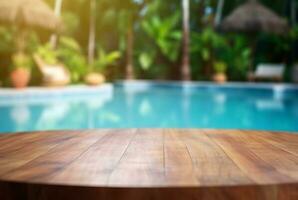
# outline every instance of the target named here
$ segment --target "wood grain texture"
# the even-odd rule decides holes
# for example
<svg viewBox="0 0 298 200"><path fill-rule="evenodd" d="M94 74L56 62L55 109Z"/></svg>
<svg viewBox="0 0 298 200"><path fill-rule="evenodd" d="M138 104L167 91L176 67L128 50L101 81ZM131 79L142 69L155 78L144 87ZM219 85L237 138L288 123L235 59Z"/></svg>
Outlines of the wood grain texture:
<svg viewBox="0 0 298 200"><path fill-rule="evenodd" d="M0 200L27 199L31 200L40 199L140 199L205 199L237 199L287 200L298 199L298 135L294 134L259 131L221 130L171 129L105 129L101 130L44 132L25 133L0 136Z"/></svg>

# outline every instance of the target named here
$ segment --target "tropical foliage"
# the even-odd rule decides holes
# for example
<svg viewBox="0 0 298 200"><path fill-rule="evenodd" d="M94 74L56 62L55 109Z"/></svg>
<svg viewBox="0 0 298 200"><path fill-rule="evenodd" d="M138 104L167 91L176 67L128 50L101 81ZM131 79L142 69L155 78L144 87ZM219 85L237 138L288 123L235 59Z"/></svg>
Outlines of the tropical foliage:
<svg viewBox="0 0 298 200"><path fill-rule="evenodd" d="M31 55L38 53L48 64L62 63L70 70L72 83L81 83L88 72L96 71L107 75L109 80L125 78L150 79L180 79L180 71L182 60L182 15L181 0L173 0L169 1L157 0L95 0L94 9L90 5L91 0L77 0L69 1L63 0L62 4L61 17L63 21L63 28L59 33L55 49L50 41L51 33L37 29L29 29L27 42L24 57L18 56L12 56L16 51L15 38L16 30L13 26L0 25L0 80L8 85L8 76L11 66L21 63L29 66L33 72L38 70L31 61ZM249 66L254 66L260 62L285 62L289 64L296 62L296 41L298 37L298 30L292 22L293 27L289 34L282 36L278 36L262 33L257 36L257 47L254 53L251 48L249 35L237 33L222 33L216 29L217 20L221 19L231 12L234 8L241 4L245 0L232 0L226 1L223 7L219 6L219 0L191 0L190 5L190 23L191 71L193 80L210 80L213 73L219 71L227 73L230 80L245 81ZM290 5L291 1L281 1L259 0L265 5L291 22ZM90 15L95 9L94 44L94 59L93 63L88 62L88 42L90 44L90 30L91 24ZM53 9L57 0L45 0ZM251 60L254 54L256 59ZM39 84L35 80L33 84Z"/></svg>

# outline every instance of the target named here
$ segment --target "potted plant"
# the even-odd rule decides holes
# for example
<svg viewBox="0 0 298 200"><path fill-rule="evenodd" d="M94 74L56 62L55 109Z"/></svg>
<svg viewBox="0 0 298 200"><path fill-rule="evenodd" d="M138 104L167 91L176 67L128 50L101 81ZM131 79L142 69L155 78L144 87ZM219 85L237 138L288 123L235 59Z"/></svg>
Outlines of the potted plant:
<svg viewBox="0 0 298 200"><path fill-rule="evenodd" d="M11 81L13 86L16 88L25 88L28 84L30 80L30 74L31 58L27 55L23 53L18 53L14 55L13 55L12 59L13 65L12 72L11 70L10 77Z"/></svg>
<svg viewBox="0 0 298 200"><path fill-rule="evenodd" d="M98 52L98 59L90 66L90 70L85 77L85 80L86 84L94 86L97 85L103 84L106 80L105 76L103 74L106 67L113 64L119 59L121 55L119 51L115 51L108 53L107 53L102 49L101 48Z"/></svg>
<svg viewBox="0 0 298 200"><path fill-rule="evenodd" d="M215 74L213 76L213 80L218 83L224 83L228 80L227 79L226 73L227 67L226 63L222 62L215 62L213 66Z"/></svg>

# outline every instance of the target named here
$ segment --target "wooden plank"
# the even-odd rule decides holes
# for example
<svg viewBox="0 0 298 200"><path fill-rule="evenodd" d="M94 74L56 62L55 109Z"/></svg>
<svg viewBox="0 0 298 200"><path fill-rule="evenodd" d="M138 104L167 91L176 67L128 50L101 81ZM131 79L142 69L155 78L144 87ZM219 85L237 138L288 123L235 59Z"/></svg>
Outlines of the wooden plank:
<svg viewBox="0 0 298 200"><path fill-rule="evenodd" d="M6 138L0 142L2 148L0 150L0 165L1 163L0 171L0 178L7 174L8 172L13 170L24 165L34 159L44 154L52 149L56 146L61 142L66 141L76 136L77 132L70 133L68 132L45 132L43 133L17 134L10 137L14 140L9 139L11 138Z"/></svg>
<svg viewBox="0 0 298 200"><path fill-rule="evenodd" d="M39 153L44 153L37 157L34 155L33 159L26 163L21 166L6 172L6 174L1 176L3 179L13 181L42 182L46 181L50 181L51 177L55 174L62 170L73 161L77 158L92 145L96 142L100 140L108 132L103 130L99 132L94 131L92 132L87 131L83 131L78 134L74 134L73 137L66 140L55 142L55 145L50 147L47 152L42 151ZM35 146L29 145L26 147L36 148ZM37 148L37 152L41 150L40 148ZM42 146L47 146L46 144Z"/></svg>
<svg viewBox="0 0 298 200"><path fill-rule="evenodd" d="M298 163L298 155L295 155L296 151L293 150L290 145L292 142L283 143L283 145L279 145L263 137L262 138L258 137L255 137L255 133L251 134L241 131L241 135L240 133L239 136L245 138L254 144L254 148L251 148L254 153L256 154L263 160L272 166L280 173L286 176L289 176L290 178L287 182L292 180L292 182L294 182L298 181L298 175L297 171Z"/></svg>
<svg viewBox="0 0 298 200"><path fill-rule="evenodd" d="M4 137L0 138L0 143L2 144L0 147L0 154L1 152L5 153L10 150L20 149L29 144L39 143L44 141L47 142L54 142L57 140L61 140L69 138L76 134L78 134L81 132L77 131L70 132L64 131L47 131L43 132L36 132L11 134L7 137ZM3 155L6 156L6 155L7 154ZM1 153L0 156L1 158Z"/></svg>
<svg viewBox="0 0 298 200"><path fill-rule="evenodd" d="M286 160L281 157L286 156L292 157L285 161L290 161L290 159L295 159L289 154L272 147L270 144L264 144L252 139L248 134L244 134L240 131L212 131L206 133L210 138L218 144L237 165L237 166L253 180L260 184L270 184L295 182L298 180L291 176L283 172L280 168L278 170L280 160ZM289 163L292 167L292 162L287 162L281 165L285 166ZM278 159L279 161L275 163L274 159ZM287 171L290 173L292 171Z"/></svg>
<svg viewBox="0 0 298 200"><path fill-rule="evenodd" d="M109 178L108 186L114 186L135 187L146 186L163 185L164 179L164 153L163 134L162 130L147 129L137 130L137 133L133 139L117 165L114 169Z"/></svg>
<svg viewBox="0 0 298 200"><path fill-rule="evenodd" d="M239 185L246 184L248 185L253 183L238 167L226 154L221 148L208 137L206 136L204 131L190 130L186 131L184 130L180 132L179 137L183 140L187 147L192 159L195 175L198 180L200 185L204 186L208 186L210 185L215 186L224 184L227 185Z"/></svg>
<svg viewBox="0 0 298 200"><path fill-rule="evenodd" d="M277 135L277 133L262 131L257 131L252 133L248 131L241 131L244 132L247 134L250 134L250 136L254 137L259 140L269 143L274 146L278 148L293 154L294 155L298 156L298 150L297 135L293 134L279 133Z"/></svg>
<svg viewBox="0 0 298 200"><path fill-rule="evenodd" d="M88 185L107 185L108 181L110 175L117 165L123 154L124 154L133 138L136 134L136 129L128 129L126 130L116 130L110 132L93 145L77 159L58 173L52 178L51 182L62 184L81 185L83 184Z"/></svg>
<svg viewBox="0 0 298 200"><path fill-rule="evenodd" d="M184 142L183 138L180 136L181 132L173 129L164 130L164 143L165 165L165 175L166 183L171 186L179 185L182 186L198 185L199 183L196 176L192 158L187 146Z"/></svg>

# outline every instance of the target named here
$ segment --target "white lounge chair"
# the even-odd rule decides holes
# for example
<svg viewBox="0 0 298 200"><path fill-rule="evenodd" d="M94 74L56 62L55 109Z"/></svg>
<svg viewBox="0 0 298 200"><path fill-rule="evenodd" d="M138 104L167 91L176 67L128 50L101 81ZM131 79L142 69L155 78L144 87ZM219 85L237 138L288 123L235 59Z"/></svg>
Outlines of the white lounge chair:
<svg viewBox="0 0 298 200"><path fill-rule="evenodd" d="M48 86L64 86L70 83L70 73L67 69L66 67L61 64L53 65L49 65L44 62L37 54L34 54L33 59L34 57L35 62L37 65L43 76L43 85Z"/></svg>
<svg viewBox="0 0 298 200"><path fill-rule="evenodd" d="M258 65L256 71L251 73L247 76L250 81L254 81L260 79L265 79L269 80L282 81L285 70L285 65L283 64L269 64L271 63L265 64L264 63Z"/></svg>

